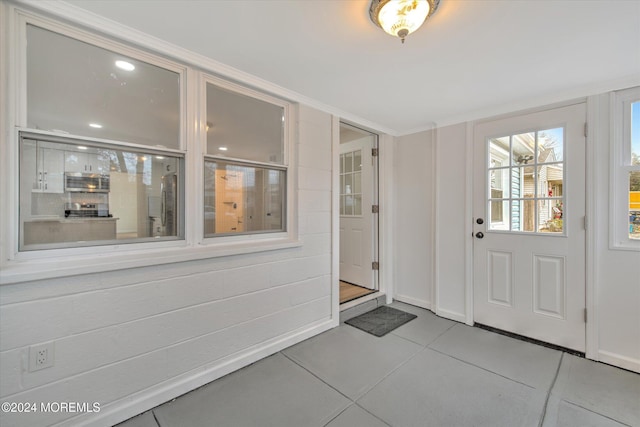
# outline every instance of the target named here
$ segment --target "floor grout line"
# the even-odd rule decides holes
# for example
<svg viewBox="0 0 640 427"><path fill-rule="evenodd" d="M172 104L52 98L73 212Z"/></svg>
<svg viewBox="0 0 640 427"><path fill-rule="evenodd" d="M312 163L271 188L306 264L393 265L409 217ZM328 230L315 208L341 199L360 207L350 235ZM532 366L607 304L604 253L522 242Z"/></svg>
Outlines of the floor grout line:
<svg viewBox="0 0 640 427"><path fill-rule="evenodd" d="M528 384L522 382L490 370L481 366L476 365L468 361L464 360L431 347L427 346L426 348L434 352L453 359L486 372L493 374L497 376L518 384L525 386L532 389L537 390L537 388Z"/></svg>
<svg viewBox="0 0 640 427"><path fill-rule="evenodd" d="M562 352L560 360L558 364L554 378L550 386L546 396L541 416L539 424L539 427L542 427L544 423L546 417L547 409L550 397L554 388L559 375L560 369L561 368L565 353Z"/></svg>

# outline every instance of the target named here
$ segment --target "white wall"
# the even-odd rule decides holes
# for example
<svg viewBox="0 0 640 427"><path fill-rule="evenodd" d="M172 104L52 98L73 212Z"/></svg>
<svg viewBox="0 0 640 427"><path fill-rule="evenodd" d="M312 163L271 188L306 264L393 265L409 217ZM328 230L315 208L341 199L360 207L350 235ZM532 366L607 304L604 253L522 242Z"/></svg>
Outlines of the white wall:
<svg viewBox="0 0 640 427"><path fill-rule="evenodd" d="M432 310L434 245L435 171L435 151L434 130L396 138L394 157L396 164L394 169L395 205L395 221L394 228L397 244L394 248L395 271L394 286L394 299Z"/></svg>
<svg viewBox="0 0 640 427"><path fill-rule="evenodd" d="M8 285L0 286L0 401L15 402L99 402L102 411L67 420L75 414L21 414L1 413L3 427L87 423L93 425L112 425L337 324L331 317L331 116L302 106L299 112L298 169L292 168L290 176L298 182L298 220L302 247L257 253ZM53 367L34 372L27 372L28 346L54 340L56 361Z"/></svg>
<svg viewBox="0 0 640 427"><path fill-rule="evenodd" d="M465 270L468 260L466 256L466 242L469 237L465 234L465 226L470 220L465 213L467 193L467 175L473 172L467 169L467 127L465 123L437 129L436 146L436 231L435 263L436 273L436 314L462 322L466 321Z"/></svg>
<svg viewBox="0 0 640 427"><path fill-rule="evenodd" d="M596 306L591 321L595 323L595 332L587 343L588 347L593 347L591 358L640 372L640 251L610 249L610 209L611 205L610 142L611 136L609 94L604 94L590 99L590 115L595 123L589 125L592 132L589 140L593 163L593 177L594 189L592 203L595 208L591 231L595 242L593 268L587 270L594 278L593 302Z"/></svg>

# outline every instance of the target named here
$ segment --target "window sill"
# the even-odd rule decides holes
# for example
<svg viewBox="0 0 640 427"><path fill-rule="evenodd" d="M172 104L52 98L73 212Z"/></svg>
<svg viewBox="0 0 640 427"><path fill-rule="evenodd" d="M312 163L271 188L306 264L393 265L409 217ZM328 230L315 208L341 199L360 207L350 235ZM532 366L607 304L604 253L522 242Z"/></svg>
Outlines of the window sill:
<svg viewBox="0 0 640 427"><path fill-rule="evenodd" d="M277 237L268 239L219 244L206 244L190 247L176 247L148 250L139 250L121 251L116 254L106 254L79 255L34 259L8 261L2 268L0 275L0 285L14 284L31 281L105 272L206 259L271 251L298 247L302 246L302 242L296 239L285 237Z"/></svg>

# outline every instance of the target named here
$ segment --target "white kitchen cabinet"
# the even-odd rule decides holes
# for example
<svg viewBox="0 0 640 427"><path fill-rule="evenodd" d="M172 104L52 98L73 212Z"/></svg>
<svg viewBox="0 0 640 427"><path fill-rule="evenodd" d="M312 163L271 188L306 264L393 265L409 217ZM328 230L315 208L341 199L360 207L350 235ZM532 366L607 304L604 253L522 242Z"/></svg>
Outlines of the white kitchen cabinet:
<svg viewBox="0 0 640 427"><path fill-rule="evenodd" d="M47 147L45 144L38 141L25 141L23 147L23 157L27 160L23 163L27 169L23 177L29 181L29 186L33 192L55 193L64 193L64 152L60 150Z"/></svg>
<svg viewBox="0 0 640 427"><path fill-rule="evenodd" d="M110 170L109 167L109 159L104 155L97 153L70 151L65 151L64 156L64 166L65 172L95 173L104 174L108 174Z"/></svg>

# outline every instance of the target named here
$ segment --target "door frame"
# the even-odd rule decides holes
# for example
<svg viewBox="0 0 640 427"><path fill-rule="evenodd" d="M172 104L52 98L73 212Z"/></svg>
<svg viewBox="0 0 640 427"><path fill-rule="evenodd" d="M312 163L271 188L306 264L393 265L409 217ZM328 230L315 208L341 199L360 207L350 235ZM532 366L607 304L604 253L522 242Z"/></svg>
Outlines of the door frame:
<svg viewBox="0 0 640 427"><path fill-rule="evenodd" d="M339 324L339 317L340 311L384 295L386 304L390 304L393 300L393 275L394 269L392 253L393 245L393 235L392 230L394 213L392 199L393 146L394 138L388 134L336 116L332 116L332 155L331 236L331 267L332 317L335 325ZM341 122L348 124L378 135L378 203L380 207L378 215L378 259L380 266L378 273L378 290L374 293L340 306L339 301L339 253L340 235L339 231L340 215L339 193L340 189L339 161L340 143L340 126Z"/></svg>
<svg viewBox="0 0 640 427"><path fill-rule="evenodd" d="M594 175L595 169L595 139L605 136L598 125L598 117L602 107L597 96L589 96L565 101L489 117L472 121L466 122L466 154L465 205L464 209L467 220L464 227L466 236L465 249L465 323L471 327L475 324L474 319L473 300L474 290L473 263L474 256L473 243L473 173L474 133L476 125L496 120L509 118L584 103L586 104L586 122L588 131L585 140L585 154L586 158L585 171L585 214L589 224L596 224L595 217L596 210L594 192L596 179ZM596 241L595 228L587 224L585 232L585 303L588 315L586 321L586 331L585 338L586 358L597 360L598 356L597 320L598 316L597 297L595 293L595 275L597 266L595 264L595 249Z"/></svg>

